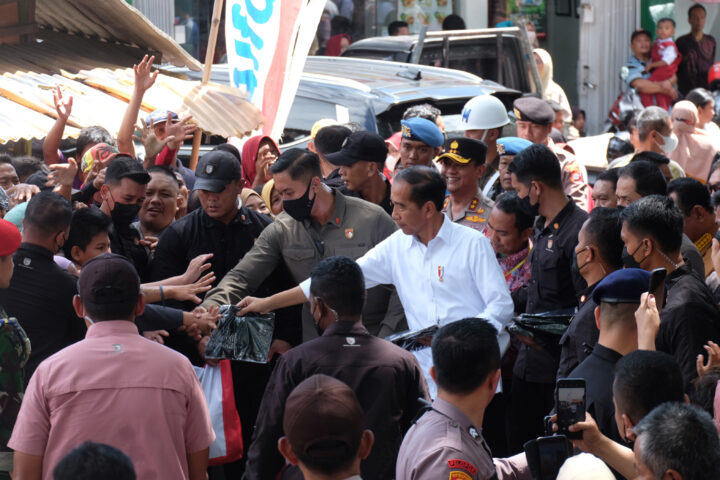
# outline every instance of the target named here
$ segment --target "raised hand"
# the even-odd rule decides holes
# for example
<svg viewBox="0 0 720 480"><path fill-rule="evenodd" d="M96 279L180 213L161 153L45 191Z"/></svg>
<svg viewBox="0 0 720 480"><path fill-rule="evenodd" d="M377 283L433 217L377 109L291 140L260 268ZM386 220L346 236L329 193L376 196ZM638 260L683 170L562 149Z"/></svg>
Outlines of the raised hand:
<svg viewBox="0 0 720 480"><path fill-rule="evenodd" d="M73 99L72 95L68 95L64 96L61 88L58 84L53 92L53 99L56 111L59 118L65 121L68 119L72 111Z"/></svg>
<svg viewBox="0 0 720 480"><path fill-rule="evenodd" d="M168 142L168 148L175 150L183 143L183 141L192 138L197 126L192 123L188 123L193 117L190 115L184 117L178 122L172 124L172 117L170 113L168 113L168 117L166 121L165 130L167 135L175 137L172 141Z"/></svg>
<svg viewBox="0 0 720 480"><path fill-rule="evenodd" d="M155 82L158 75L158 71L152 72L151 70L155 57L151 56L145 55L140 63L133 66L135 81L135 88L143 92L152 87Z"/></svg>
<svg viewBox="0 0 720 480"><path fill-rule="evenodd" d="M78 167L77 162L72 158L68 158L68 163L63 164L59 163L51 165L49 167L51 171L48 176L48 184L55 186L72 186L77 173Z"/></svg>

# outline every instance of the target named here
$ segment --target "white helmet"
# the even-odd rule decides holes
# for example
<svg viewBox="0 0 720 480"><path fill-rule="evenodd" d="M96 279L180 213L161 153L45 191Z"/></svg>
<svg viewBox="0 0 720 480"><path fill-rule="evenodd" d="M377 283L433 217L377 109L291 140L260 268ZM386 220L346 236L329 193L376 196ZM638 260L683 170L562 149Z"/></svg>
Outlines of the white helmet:
<svg viewBox="0 0 720 480"><path fill-rule="evenodd" d="M461 118L461 125L464 130L486 130L501 127L510 123L506 108L499 99L489 94L473 97L463 107Z"/></svg>

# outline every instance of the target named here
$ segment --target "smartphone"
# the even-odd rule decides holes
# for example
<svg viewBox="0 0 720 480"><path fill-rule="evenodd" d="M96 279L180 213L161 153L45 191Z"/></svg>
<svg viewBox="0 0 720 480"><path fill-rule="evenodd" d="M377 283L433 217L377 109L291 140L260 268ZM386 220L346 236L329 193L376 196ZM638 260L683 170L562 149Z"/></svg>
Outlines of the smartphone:
<svg viewBox="0 0 720 480"><path fill-rule="evenodd" d="M526 456L529 469L533 480L555 480L561 467L567 458L571 456L573 451L570 443L564 435L556 435L542 437L529 441L524 444L524 449Z"/></svg>
<svg viewBox="0 0 720 480"><path fill-rule="evenodd" d="M540 469L539 467L541 480L550 479L556 479L560 469L566 460L572 453L568 448L568 441L563 435L558 436L542 437L538 439L538 446Z"/></svg>
<svg viewBox="0 0 720 480"><path fill-rule="evenodd" d="M665 279L668 271L664 268L658 268L651 271L648 290L650 294L654 295L658 312L660 312L664 306L665 296Z"/></svg>
<svg viewBox="0 0 720 480"><path fill-rule="evenodd" d="M557 416L558 433L567 436L567 438L576 439L582 438L582 432L568 432L569 426L585 420L586 404L586 387L584 379L570 378L557 380L555 395L556 396Z"/></svg>

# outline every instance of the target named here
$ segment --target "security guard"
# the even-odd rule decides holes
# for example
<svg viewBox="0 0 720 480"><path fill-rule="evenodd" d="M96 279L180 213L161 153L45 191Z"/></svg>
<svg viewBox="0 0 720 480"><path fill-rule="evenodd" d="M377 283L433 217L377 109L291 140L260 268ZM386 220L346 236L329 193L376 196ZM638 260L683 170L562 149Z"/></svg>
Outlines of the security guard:
<svg viewBox="0 0 720 480"><path fill-rule="evenodd" d="M588 210L589 192L587 180L588 176L585 168L570 151L556 145L549 136L552 129L552 124L555 118L555 114L548 102L535 97L522 97L515 100L513 104L513 112L517 120L517 136L535 143L546 145L557 157L561 167L563 188L566 195L570 196L577 205L584 210Z"/></svg>
<svg viewBox="0 0 720 480"><path fill-rule="evenodd" d="M406 120L401 120L402 134L400 149L400 166L396 166L396 169L405 168L416 165L432 166L432 160L441 153L444 140L444 135L436 124L426 119L418 117L413 117Z"/></svg>
<svg viewBox="0 0 720 480"><path fill-rule="evenodd" d="M430 371L438 386L437 398L422 416L410 429L402 442L396 466L396 480L434 480L447 478L453 480L530 479L530 474L524 453L505 459L493 459L492 454L481 434L480 426L483 422L485 409L494 396L500 376L500 352L495 328L486 321L475 318L466 318L446 325L437 332L432 343L433 366Z"/></svg>
<svg viewBox="0 0 720 480"><path fill-rule="evenodd" d="M501 194L512 189L508 167L516 155L532 144L530 141L517 137L504 137L496 140L496 149L499 156L497 164L497 169L488 179L482 191L490 199L494 200Z"/></svg>
<svg viewBox="0 0 720 480"><path fill-rule="evenodd" d="M487 147L483 142L469 138L458 137L449 139L445 144L445 151L436 160L440 167L441 174L447 183L447 188L449 195L444 199L443 212L452 221L480 231L485 231L490 214L494 203L483 194L478 187L478 183L486 168L485 161Z"/></svg>

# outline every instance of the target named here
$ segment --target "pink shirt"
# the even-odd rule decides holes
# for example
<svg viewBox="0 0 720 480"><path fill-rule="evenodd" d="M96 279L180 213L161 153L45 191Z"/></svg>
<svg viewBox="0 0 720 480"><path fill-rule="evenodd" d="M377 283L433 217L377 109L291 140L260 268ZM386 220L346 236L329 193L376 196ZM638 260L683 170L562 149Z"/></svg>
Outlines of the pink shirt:
<svg viewBox="0 0 720 480"><path fill-rule="evenodd" d="M8 446L17 451L43 457L43 480L52 480L52 471L58 461L72 449L85 441L104 443L120 449L133 460L138 479L162 479L175 480L188 478L187 454L205 450L215 439L202 389L189 361L180 354L140 336L134 323L126 321L105 321L90 325L85 339L64 349L42 362L31 378Z"/></svg>

